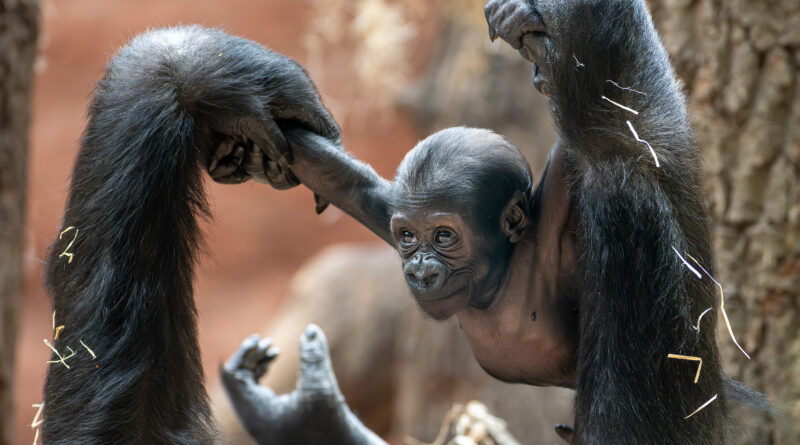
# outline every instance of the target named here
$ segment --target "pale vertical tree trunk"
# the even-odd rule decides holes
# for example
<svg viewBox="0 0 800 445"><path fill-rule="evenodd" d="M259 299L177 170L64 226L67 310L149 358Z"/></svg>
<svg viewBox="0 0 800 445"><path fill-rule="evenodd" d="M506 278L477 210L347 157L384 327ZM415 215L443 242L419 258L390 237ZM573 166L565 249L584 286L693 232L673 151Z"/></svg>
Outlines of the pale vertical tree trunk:
<svg viewBox="0 0 800 445"><path fill-rule="evenodd" d="M38 9L36 0L0 0L0 414L0 445L10 445L12 441L13 420L12 409L13 374L18 313L20 304L26 187L26 167L28 143L29 105L38 27Z"/></svg>
<svg viewBox="0 0 800 445"><path fill-rule="evenodd" d="M753 358L749 362L733 345L726 331L720 329L719 338L729 371L733 376L764 392L783 413L778 415L760 415L749 412L741 416L745 436L733 442L784 445L800 443L800 319L798 311L800 291L800 86L800 7L798 0L652 0L654 14L679 75L685 82L697 137L705 155L707 180L719 279L725 288L725 304L738 339Z"/></svg>

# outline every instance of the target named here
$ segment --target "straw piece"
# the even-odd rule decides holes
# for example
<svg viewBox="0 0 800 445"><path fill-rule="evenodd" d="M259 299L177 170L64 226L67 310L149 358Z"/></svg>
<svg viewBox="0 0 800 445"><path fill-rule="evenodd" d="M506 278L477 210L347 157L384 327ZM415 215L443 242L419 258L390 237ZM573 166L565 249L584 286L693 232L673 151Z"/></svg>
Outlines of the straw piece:
<svg viewBox="0 0 800 445"><path fill-rule="evenodd" d="M702 312L697 321L697 325L693 327L698 333L700 330L700 324L702 319L705 314L712 310L712 307L710 307L706 309L706 310Z"/></svg>
<svg viewBox="0 0 800 445"><path fill-rule="evenodd" d="M71 248L77 237L79 230L73 226L70 226L62 231L59 236L59 240L61 240L63 235L70 230L75 229L75 233L73 239L69 243L65 249L59 256L59 258L67 256L68 260L68 264L71 263L75 255L69 251Z"/></svg>
<svg viewBox="0 0 800 445"><path fill-rule="evenodd" d="M689 356L674 354L668 354L668 359L678 359L682 360L695 361L699 362L698 365L694 381L695 385L698 382L703 362L702 358L694 356Z"/></svg>
<svg viewBox="0 0 800 445"><path fill-rule="evenodd" d="M717 399L718 395L719 394L715 394L714 396L698 408L693 412L684 418L685 420L690 418L705 408Z"/></svg>
<svg viewBox="0 0 800 445"><path fill-rule="evenodd" d="M89 352L93 359L96 359L96 354L81 340L79 340L79 341L84 348Z"/></svg>
<svg viewBox="0 0 800 445"><path fill-rule="evenodd" d="M621 104L613 100L612 100L605 96L601 96L601 98L614 105L618 107L635 115L639 115L639 112L631 108Z"/></svg>
<svg viewBox="0 0 800 445"><path fill-rule="evenodd" d="M676 254L680 259L685 266L693 273L697 276L698 279L702 279L702 275L686 260L674 246L672 246L672 248Z"/></svg>
<svg viewBox="0 0 800 445"><path fill-rule="evenodd" d="M624 87L620 85L616 82L611 80L607 80L607 82L622 90L628 91L639 94L645 96L647 96L647 94L643 92L628 87Z"/></svg>
<svg viewBox="0 0 800 445"><path fill-rule="evenodd" d="M33 420L30 427L34 429L37 428L42 424L43 420L41 417L43 410L44 406L44 402L40 404L33 404L32 407L37 408L38 408Z"/></svg>
<svg viewBox="0 0 800 445"><path fill-rule="evenodd" d="M637 141L643 143L647 146L651 153L654 159L657 168L660 168L660 163L657 155L650 143L645 140L641 139L630 121L626 121L627 125Z"/></svg>
<svg viewBox="0 0 800 445"><path fill-rule="evenodd" d="M749 355L738 342L734 334L728 317L725 309L724 294L722 285L694 258L690 255L688 255L691 260L696 263L699 268L717 285L720 291L720 306L721 312L730 336L732 340L737 347L747 358L749 360L752 358Z"/></svg>

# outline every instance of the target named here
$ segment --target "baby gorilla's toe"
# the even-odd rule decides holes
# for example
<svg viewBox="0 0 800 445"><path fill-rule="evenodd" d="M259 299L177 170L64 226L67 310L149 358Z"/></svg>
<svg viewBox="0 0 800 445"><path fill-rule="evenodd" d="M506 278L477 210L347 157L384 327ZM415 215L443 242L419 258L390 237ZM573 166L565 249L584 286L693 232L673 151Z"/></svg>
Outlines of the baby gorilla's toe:
<svg viewBox="0 0 800 445"><path fill-rule="evenodd" d="M254 380L260 379L266 372L270 363L279 355L279 349L272 346L272 340L268 338L261 339L258 335L252 335L243 341L239 348L228 361L224 366L225 373L237 374L243 372L251 374Z"/></svg>

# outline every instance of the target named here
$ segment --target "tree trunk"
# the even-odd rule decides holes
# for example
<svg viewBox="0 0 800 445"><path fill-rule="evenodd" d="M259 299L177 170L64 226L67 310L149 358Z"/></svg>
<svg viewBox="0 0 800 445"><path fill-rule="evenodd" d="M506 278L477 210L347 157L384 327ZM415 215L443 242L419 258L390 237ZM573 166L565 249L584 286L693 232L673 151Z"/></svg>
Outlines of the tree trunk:
<svg viewBox="0 0 800 445"><path fill-rule="evenodd" d="M752 1L740 0L653 0L651 6L679 75L685 83L697 138L705 156L707 185L710 199L718 278L725 290L725 306L739 341L753 359L749 360L734 347L723 325L718 333L729 374L766 394L782 413L776 415L747 413L741 417L744 432L733 443L800 444L800 339L798 335L800 291L800 91L800 2L793 0Z"/></svg>
<svg viewBox="0 0 800 445"><path fill-rule="evenodd" d="M0 0L0 414L0 445L12 444L13 416L12 403L13 375L16 339L21 292L26 186L26 172L30 95L38 29L38 8L36 0Z"/></svg>

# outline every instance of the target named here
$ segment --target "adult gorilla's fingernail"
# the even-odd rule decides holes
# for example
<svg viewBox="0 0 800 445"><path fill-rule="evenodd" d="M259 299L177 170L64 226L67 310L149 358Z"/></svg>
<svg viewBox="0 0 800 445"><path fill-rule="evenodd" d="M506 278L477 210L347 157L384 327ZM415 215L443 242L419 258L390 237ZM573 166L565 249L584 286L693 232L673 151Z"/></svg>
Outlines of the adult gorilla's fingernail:
<svg viewBox="0 0 800 445"><path fill-rule="evenodd" d="M489 36L491 41L494 42L498 37L498 35L491 25L489 28Z"/></svg>

